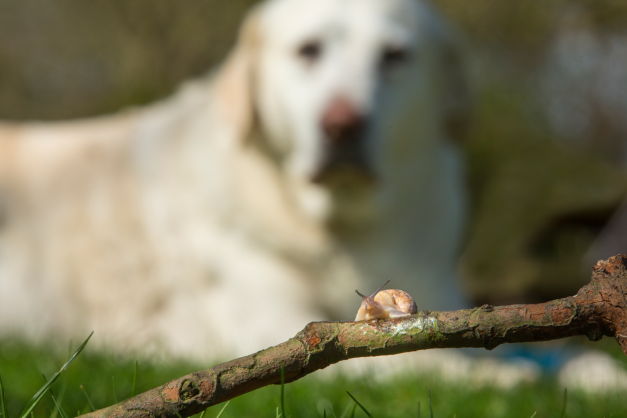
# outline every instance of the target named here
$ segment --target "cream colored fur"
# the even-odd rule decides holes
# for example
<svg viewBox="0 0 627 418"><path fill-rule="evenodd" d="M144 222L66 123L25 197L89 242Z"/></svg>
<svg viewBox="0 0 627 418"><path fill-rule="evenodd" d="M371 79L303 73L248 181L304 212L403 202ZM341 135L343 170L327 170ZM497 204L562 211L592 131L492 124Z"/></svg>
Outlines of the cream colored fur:
<svg viewBox="0 0 627 418"><path fill-rule="evenodd" d="M455 278L456 258L463 227L465 206L462 163L455 140L467 106L456 39L439 15L423 2L408 0L272 0L251 11L231 56L212 76L184 85L176 95L151 106L88 120L52 123L0 124L0 331L33 337L80 338L95 330L94 343L122 350L152 350L205 359L249 353L286 340L313 320L352 319L361 302L354 290L370 293L391 277L391 288L401 288L415 297L419 310L465 308L463 294ZM325 185L311 182L310 173L319 164L320 120L328 102L341 93L367 114L368 157L376 177L374 184L340 176ZM389 73L381 74L377 59L385 42L401 44L410 54ZM300 44L317 35L323 39L323 52L318 64L305 64L295 51Z"/></svg>

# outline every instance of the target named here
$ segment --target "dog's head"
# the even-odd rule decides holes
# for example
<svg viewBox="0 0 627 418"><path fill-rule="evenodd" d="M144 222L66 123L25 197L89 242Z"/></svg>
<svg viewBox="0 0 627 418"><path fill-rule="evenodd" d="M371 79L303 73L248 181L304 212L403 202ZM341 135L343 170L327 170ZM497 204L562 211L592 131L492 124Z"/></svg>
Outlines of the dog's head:
<svg viewBox="0 0 627 418"><path fill-rule="evenodd" d="M360 221L376 212L375 194L382 182L392 181L396 172L411 176L415 166L421 164L419 156L431 155L438 144L461 131L466 109L466 98L457 43L451 31L429 5L417 0L275 0L264 4L251 13L240 35L239 43L218 78L232 121L241 128L243 137L257 131L266 150L286 173L300 205L312 216L329 221Z"/></svg>

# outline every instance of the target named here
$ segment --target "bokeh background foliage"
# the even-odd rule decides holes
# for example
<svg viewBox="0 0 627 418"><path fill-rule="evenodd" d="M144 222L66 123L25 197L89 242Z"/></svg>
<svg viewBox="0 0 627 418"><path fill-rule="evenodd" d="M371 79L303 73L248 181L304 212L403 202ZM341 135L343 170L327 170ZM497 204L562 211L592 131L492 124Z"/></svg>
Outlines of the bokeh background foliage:
<svg viewBox="0 0 627 418"><path fill-rule="evenodd" d="M204 73L224 56L234 40L237 27L248 6L254 2L250 0L196 0L185 2L166 0L97 0L85 2L74 0L56 0L51 2L36 0L0 0L0 116L4 119L41 119L46 120L82 117L111 112L124 107L148 103L171 93L181 81Z"/></svg>

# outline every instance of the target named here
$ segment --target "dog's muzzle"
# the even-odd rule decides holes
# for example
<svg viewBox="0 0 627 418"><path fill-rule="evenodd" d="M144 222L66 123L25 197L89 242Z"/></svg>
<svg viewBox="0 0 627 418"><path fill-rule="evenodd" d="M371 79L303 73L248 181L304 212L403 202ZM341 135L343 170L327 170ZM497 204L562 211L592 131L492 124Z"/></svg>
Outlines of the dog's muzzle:
<svg viewBox="0 0 627 418"><path fill-rule="evenodd" d="M367 122L365 116L358 111L346 98L338 98L332 101L323 115L321 123L322 129L325 135L323 146L323 153L320 165L312 178L314 183L324 183L337 176L346 177L355 177L358 181L374 181L374 175L366 157L364 136Z"/></svg>

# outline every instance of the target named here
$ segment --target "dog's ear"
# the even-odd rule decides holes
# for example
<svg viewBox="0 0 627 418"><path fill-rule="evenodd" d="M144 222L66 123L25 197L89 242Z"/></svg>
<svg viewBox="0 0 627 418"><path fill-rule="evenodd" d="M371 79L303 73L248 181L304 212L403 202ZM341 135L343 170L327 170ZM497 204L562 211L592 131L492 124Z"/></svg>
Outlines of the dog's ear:
<svg viewBox="0 0 627 418"><path fill-rule="evenodd" d="M426 6L428 19L425 25L436 49L437 69L437 75L440 79L442 96L442 108L444 131L449 137L457 142L463 141L467 135L471 117L472 99L467 77L467 63L466 54L467 48L461 34L447 23L445 19L435 10L430 6Z"/></svg>
<svg viewBox="0 0 627 418"><path fill-rule="evenodd" d="M259 22L260 8L256 7L248 14L240 30L236 44L224 63L218 71L215 82L217 105L228 123L236 129L236 136L243 139L248 137L253 128L255 117L255 107L254 90L256 62L261 41L260 36Z"/></svg>

